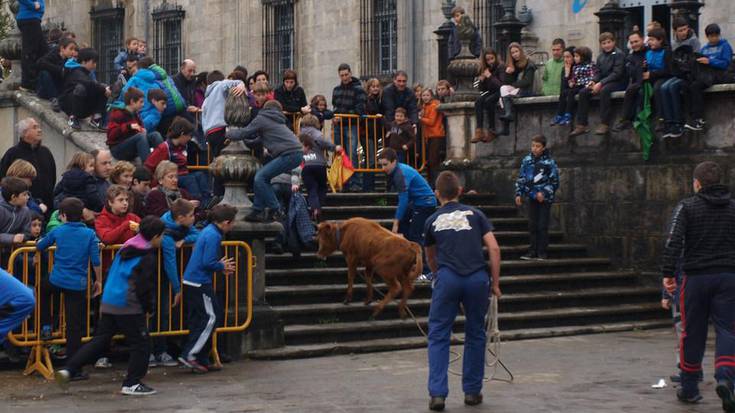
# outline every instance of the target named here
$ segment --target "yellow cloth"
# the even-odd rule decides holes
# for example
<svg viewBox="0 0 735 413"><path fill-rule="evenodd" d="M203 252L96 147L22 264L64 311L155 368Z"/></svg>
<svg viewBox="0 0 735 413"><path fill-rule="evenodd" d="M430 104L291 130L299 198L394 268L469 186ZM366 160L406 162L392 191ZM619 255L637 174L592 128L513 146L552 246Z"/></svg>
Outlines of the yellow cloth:
<svg viewBox="0 0 735 413"><path fill-rule="evenodd" d="M337 192L341 190L346 182L350 179L354 172L353 168L348 165L344 165L343 158L346 155L342 154L342 155L335 156L329 169L328 168L327 176L328 182L333 192Z"/></svg>

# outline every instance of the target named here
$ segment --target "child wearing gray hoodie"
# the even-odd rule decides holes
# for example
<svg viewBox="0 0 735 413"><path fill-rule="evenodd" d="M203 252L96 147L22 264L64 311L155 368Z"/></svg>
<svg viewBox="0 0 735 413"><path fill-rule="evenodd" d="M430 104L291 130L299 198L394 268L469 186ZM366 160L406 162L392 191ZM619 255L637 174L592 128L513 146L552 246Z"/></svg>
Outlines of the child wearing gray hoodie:
<svg viewBox="0 0 735 413"><path fill-rule="evenodd" d="M258 114L247 127L228 131L227 138L231 140L245 140L247 145L262 143L271 158L256 174L254 180L254 198L252 211L244 220L251 222L271 222L281 217L280 205L270 184L272 179L299 166L303 161L303 149L298 139L286 124L287 122L281 104L277 101L273 100L265 103L263 107Z"/></svg>

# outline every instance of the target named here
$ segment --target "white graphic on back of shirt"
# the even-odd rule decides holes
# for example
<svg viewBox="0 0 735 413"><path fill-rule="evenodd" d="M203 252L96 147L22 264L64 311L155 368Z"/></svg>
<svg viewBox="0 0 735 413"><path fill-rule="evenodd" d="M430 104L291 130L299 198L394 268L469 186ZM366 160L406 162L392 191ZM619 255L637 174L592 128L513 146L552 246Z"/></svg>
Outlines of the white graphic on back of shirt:
<svg viewBox="0 0 735 413"><path fill-rule="evenodd" d="M446 230L453 230L456 232L467 230L472 230L472 228L467 217L473 215L473 211L463 210L458 210L453 212L439 215L433 223L434 231L438 232Z"/></svg>

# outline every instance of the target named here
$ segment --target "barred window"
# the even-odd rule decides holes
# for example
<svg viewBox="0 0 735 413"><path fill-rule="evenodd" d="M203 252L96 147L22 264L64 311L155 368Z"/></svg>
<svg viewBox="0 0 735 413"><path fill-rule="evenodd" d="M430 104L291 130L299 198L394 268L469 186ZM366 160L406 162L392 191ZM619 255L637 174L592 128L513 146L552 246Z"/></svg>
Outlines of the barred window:
<svg viewBox="0 0 735 413"><path fill-rule="evenodd" d="M114 67L114 60L123 45L124 8L120 7L108 7L100 8L92 7L90 14L92 22L92 41L93 47L99 52L99 59L96 72L98 81L110 84L114 82L117 76L117 73Z"/></svg>
<svg viewBox="0 0 735 413"><path fill-rule="evenodd" d="M262 0L264 8L263 19L263 58L265 69L269 74L272 85L281 84L283 72L287 69L293 69L295 61L294 52L295 33L294 14L294 0Z"/></svg>
<svg viewBox="0 0 735 413"><path fill-rule="evenodd" d="M185 16L185 12L182 8L182 6L164 2L158 7L154 9L151 15L154 25L153 54L155 61L170 74L176 73L183 58L182 25L182 21Z"/></svg>
<svg viewBox="0 0 735 413"><path fill-rule="evenodd" d="M499 21L504 14L502 0L475 0L473 7L473 15L471 16L476 23L485 45L490 45L499 53L504 54L504 52L499 50L500 45L499 40L494 29L493 24Z"/></svg>
<svg viewBox="0 0 735 413"><path fill-rule="evenodd" d="M361 45L360 52L363 78L374 77L384 78L389 77L397 70L397 9L396 0L361 0L361 24L360 41Z"/></svg>

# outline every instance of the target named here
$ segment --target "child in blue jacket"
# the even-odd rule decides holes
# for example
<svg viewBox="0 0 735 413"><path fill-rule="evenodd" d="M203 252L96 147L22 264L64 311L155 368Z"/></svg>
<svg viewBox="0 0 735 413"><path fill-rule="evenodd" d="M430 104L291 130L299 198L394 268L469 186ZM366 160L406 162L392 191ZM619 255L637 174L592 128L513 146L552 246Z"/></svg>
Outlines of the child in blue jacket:
<svg viewBox="0 0 735 413"><path fill-rule="evenodd" d="M97 278L94 282L92 297L98 296L101 292L101 267L99 245L99 241L94 231L81 222L84 205L78 198L70 197L63 200L59 206L59 218L65 223L50 232L37 242L37 250L44 251L55 244L54 265L49 279L50 283L58 292L63 293L64 314L66 322L67 357L73 357L81 346L82 330L89 317L86 310L88 276L88 269L90 260ZM79 371L71 379L83 379L87 377L83 372Z"/></svg>
<svg viewBox="0 0 735 413"><path fill-rule="evenodd" d="M169 284L174 297L173 308L181 302L181 289L179 272L177 262L177 251L185 244L192 244L196 242L199 236L199 231L194 227L195 215L195 207L189 200L179 199L171 203L170 210L162 215L161 219L165 225L165 229L161 248L163 260L163 265L166 277L162 282L160 295L157 299L161 307L160 325L157 324L159 319L155 313L151 325L154 330L165 331L170 329L169 322ZM178 364L176 360L167 353L167 341L165 337L159 337L153 340L153 352L150 357L149 367L163 366L172 367Z"/></svg>
<svg viewBox="0 0 735 413"><path fill-rule="evenodd" d="M212 274L216 272L224 272L229 275L235 271L234 259L222 257L221 243L225 234L232 229L237 211L235 207L225 204L220 204L211 209L208 221L212 222L202 230L196 242L184 274L184 297L187 304L188 326L190 333L178 360L185 366L192 369L192 372L201 374L218 368L208 364L208 356L211 345L211 337L217 322L217 317L220 312L220 305L212 287Z"/></svg>
<svg viewBox="0 0 735 413"><path fill-rule="evenodd" d="M555 193L559 186L559 173L556 163L551 157L546 147L546 138L542 135L536 135L531 140L531 152L522 160L519 175L515 185L516 205L520 207L525 199L528 203L529 219L530 247L528 253L521 257L522 260L543 260L547 258L546 249L548 245L548 228L551 206L554 200Z"/></svg>
<svg viewBox="0 0 735 413"><path fill-rule="evenodd" d="M100 307L101 317L93 339L67 361L65 368L56 372L56 380L64 387L81 369L85 364L92 363L108 349L115 334L119 332L124 334L130 350L127 375L122 384L121 394L137 396L154 394L156 391L141 382L147 371L150 348L149 332L146 323L146 315L153 313L155 306L154 300L156 288L154 274L156 266L156 248L160 247L165 227L162 221L154 216L146 216L140 224L139 234L127 241L116 255L108 273Z"/></svg>

